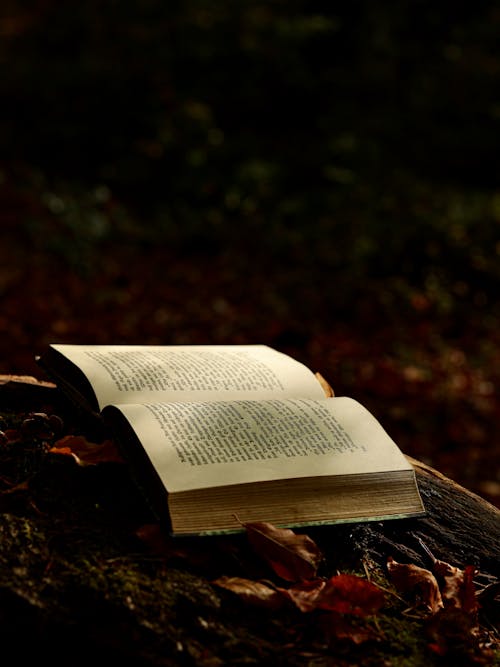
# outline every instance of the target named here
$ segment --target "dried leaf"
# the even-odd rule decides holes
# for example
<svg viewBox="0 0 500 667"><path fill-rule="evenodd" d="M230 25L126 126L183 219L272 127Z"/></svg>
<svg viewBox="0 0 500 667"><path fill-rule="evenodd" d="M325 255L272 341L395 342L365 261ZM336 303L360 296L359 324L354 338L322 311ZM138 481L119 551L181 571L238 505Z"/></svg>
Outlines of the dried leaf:
<svg viewBox="0 0 500 667"><path fill-rule="evenodd" d="M250 522L244 524L250 543L255 551L268 562L278 576L287 581L291 582L308 580L315 576L320 562L323 558L321 551L313 540L308 535L298 535L291 530L278 528L268 522Z"/></svg>
<svg viewBox="0 0 500 667"><path fill-rule="evenodd" d="M454 607L462 609L468 613L475 613L478 607L473 580L475 569L473 566L467 566L464 570L440 560L435 560L433 567L435 574L443 578L443 584L441 587L441 592L444 604L446 606Z"/></svg>
<svg viewBox="0 0 500 667"><path fill-rule="evenodd" d="M287 602L286 598L280 590L273 588L262 582L239 577L222 576L212 582L215 585L230 591L236 594L246 602L253 605L274 610L282 608Z"/></svg>
<svg viewBox="0 0 500 667"><path fill-rule="evenodd" d="M387 563L388 572L394 584L399 591L406 592L417 590L423 604L428 608L431 613L435 613L444 606L439 586L434 574L428 570L417 566L413 564L403 564L396 562L391 556Z"/></svg>
<svg viewBox="0 0 500 667"><path fill-rule="evenodd" d="M466 566L464 572L462 589L460 597L461 607L463 610L470 614L476 614L479 607L476 588L473 579L475 572L475 566Z"/></svg>
<svg viewBox="0 0 500 667"><path fill-rule="evenodd" d="M367 616L375 614L381 608L385 601L385 596L382 590L377 586L371 582L359 576L346 574L340 574L329 579L319 598L319 608L333 610L345 614L349 614L359 616Z"/></svg>
<svg viewBox="0 0 500 667"><path fill-rule="evenodd" d="M318 609L332 611L342 614L346 614L363 617L377 613L385 601L385 595L379 587L367 580L355 575L341 574L332 577L327 580L319 579L298 583L287 589L286 593L301 611L308 612Z"/></svg>
<svg viewBox="0 0 500 667"><path fill-rule="evenodd" d="M464 656L468 655L471 661L466 664L485 664L482 658L488 655L480 645L480 638L478 625L472 617L462 609L454 607L447 607L430 617L426 625L426 632L430 641L429 648L440 656L451 654Z"/></svg>
<svg viewBox="0 0 500 667"><path fill-rule="evenodd" d="M326 397L333 397L335 396L334 391L330 384L329 385L328 381L318 372L315 373L316 378L320 384L324 392Z"/></svg>
<svg viewBox="0 0 500 667"><path fill-rule="evenodd" d="M113 441L107 440L100 444L89 442L84 436L68 435L58 440L49 450L50 453L72 456L79 466L95 465L99 463L112 462L124 463Z"/></svg>
<svg viewBox="0 0 500 667"><path fill-rule="evenodd" d="M318 600L327 583L325 579L312 579L314 580L304 581L296 584L287 589L281 589L284 595L288 596L291 600L298 608L301 612L311 612L318 608Z"/></svg>

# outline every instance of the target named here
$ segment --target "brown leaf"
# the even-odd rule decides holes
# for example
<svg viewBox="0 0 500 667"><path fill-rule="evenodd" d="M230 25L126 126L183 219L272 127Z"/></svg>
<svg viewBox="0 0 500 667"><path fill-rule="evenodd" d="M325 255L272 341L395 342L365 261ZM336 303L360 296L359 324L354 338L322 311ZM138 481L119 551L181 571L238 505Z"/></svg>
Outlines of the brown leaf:
<svg viewBox="0 0 500 667"><path fill-rule="evenodd" d="M334 391L330 384L329 385L328 381L318 372L315 373L316 378L320 384L324 392L326 397L333 397L335 396Z"/></svg>
<svg viewBox="0 0 500 667"><path fill-rule="evenodd" d="M391 556L387 563L388 572L394 584L399 591L406 592L418 590L422 603L428 608L431 613L435 613L444 606L439 586L435 576L430 571L412 564L403 564L396 562Z"/></svg>
<svg viewBox="0 0 500 667"><path fill-rule="evenodd" d="M212 582L215 585L230 591L236 594L246 602L253 605L273 610L279 609L285 606L287 602L286 598L280 590L271 587L261 582L239 577L222 576Z"/></svg>
<svg viewBox="0 0 500 667"><path fill-rule="evenodd" d="M430 617L426 624L426 632L430 641L429 648L440 656L451 654L463 657L468 656L469 660L466 664L486 664L483 659L488 657L490 652L480 645L480 637L479 628L473 617L462 609L454 607L446 607Z"/></svg>
<svg viewBox="0 0 500 667"><path fill-rule="evenodd" d="M297 583L287 589L281 589L284 595L288 596L291 600L298 608L301 612L311 612L318 608L318 601L322 591L325 587L327 583L325 579L314 579Z"/></svg>
<svg viewBox="0 0 500 667"><path fill-rule="evenodd" d="M278 576L289 582L308 580L315 576L319 565L323 557L322 553L314 541L308 535L298 535L291 530L278 528L268 522L249 522L244 524L250 543L255 551L268 562Z"/></svg>
<svg viewBox="0 0 500 667"><path fill-rule="evenodd" d="M384 593L378 586L359 576L346 574L339 574L327 580L314 580L297 584L289 588L287 592L289 596L301 611L307 612L316 609L334 611L341 614L347 614L357 616L368 616L377 613L385 601Z"/></svg>
<svg viewBox="0 0 500 667"><path fill-rule="evenodd" d="M359 616L367 616L375 614L381 608L385 601L385 596L382 590L377 586L366 579L355 575L344 574L340 574L329 579L319 598L319 608L333 610L345 614L349 614Z"/></svg>
<svg viewBox="0 0 500 667"><path fill-rule="evenodd" d="M113 441L107 440L100 444L90 442L83 436L71 435L67 435L57 441L49 450L50 453L72 456L79 466L95 465L99 463L112 462L124 463Z"/></svg>
<svg viewBox="0 0 500 667"><path fill-rule="evenodd" d="M470 565L465 568L464 572L462 589L460 598L461 602L461 608L469 614L473 614L477 613L479 605L473 578L475 573L475 567Z"/></svg>
<svg viewBox="0 0 500 667"><path fill-rule="evenodd" d="M478 608L473 580L475 569L473 566L467 566L464 570L440 560L435 560L433 567L435 574L443 578L443 583L441 587L441 592L444 604L446 606L454 607L462 609L468 613L475 613Z"/></svg>

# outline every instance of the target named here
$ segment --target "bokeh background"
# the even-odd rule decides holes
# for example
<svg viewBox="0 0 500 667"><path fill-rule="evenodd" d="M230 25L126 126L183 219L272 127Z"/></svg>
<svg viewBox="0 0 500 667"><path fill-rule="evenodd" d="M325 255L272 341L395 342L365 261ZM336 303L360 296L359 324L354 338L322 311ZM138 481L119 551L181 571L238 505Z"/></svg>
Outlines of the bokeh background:
<svg viewBox="0 0 500 667"><path fill-rule="evenodd" d="M500 185L499 180L500 120L500 10L496 2L362 1L349 2L217 0L120 0L75 2L3 0L0 10L0 372L43 376L34 359L48 343L267 343L298 358L328 379L338 394L349 394L369 406L405 452L426 462L495 503L500 503L499 372Z"/></svg>

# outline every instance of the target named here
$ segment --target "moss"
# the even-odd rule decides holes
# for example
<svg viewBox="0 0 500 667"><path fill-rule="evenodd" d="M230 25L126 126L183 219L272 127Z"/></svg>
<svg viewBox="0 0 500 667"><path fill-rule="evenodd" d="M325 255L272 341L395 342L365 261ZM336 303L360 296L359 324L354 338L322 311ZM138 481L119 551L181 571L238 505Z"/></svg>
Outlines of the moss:
<svg viewBox="0 0 500 667"><path fill-rule="evenodd" d="M326 541L321 576L330 576L338 571L369 578L387 591L385 605L376 617L347 619L354 633L343 638L321 626L322 614L305 614L293 608L278 612L248 607L238 598L214 588L209 582L222 573L258 578L267 576L249 547L243 535L221 538L168 540L154 553L136 537L136 528L152 520L124 466L105 464L81 469L71 457L49 455L41 446L44 441L28 434L0 448L0 462L5 490L10 488L5 481L6 472L19 482L25 479L30 483L18 491L0 494L1 505L0 596L8 609L18 609L18 615L8 617L17 634L31 634L34 646L49 653L53 650L51 641L55 636L62 654L82 635L88 639L82 658L99 649L115 659L127 653L141 656L142 664L285 664L291 666L331 664L370 667L440 667L446 663L429 648L425 617L405 613L406 605L387 581L384 569L365 555L363 536L373 541L376 534L343 526L331 532L311 531L313 539ZM5 428L20 428L25 414L3 414ZM452 656L458 666L473 655L466 652ZM28 460L31 464L28 475L20 462ZM357 645L355 629L366 639ZM497 654L490 664L500 664Z"/></svg>

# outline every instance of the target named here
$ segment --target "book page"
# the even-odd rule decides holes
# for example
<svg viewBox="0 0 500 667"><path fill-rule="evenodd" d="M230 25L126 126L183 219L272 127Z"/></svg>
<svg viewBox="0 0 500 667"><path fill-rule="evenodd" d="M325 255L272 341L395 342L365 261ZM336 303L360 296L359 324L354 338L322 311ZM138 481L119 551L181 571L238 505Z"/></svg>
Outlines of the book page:
<svg viewBox="0 0 500 667"><path fill-rule="evenodd" d="M79 367L86 375L93 387L101 409L107 404L158 401L203 401L217 399L262 399L278 396L320 398L324 397L324 392L312 372L303 364L284 354L265 345L147 346L118 345L114 346L53 345L52 347L64 355Z"/></svg>
<svg viewBox="0 0 500 667"><path fill-rule="evenodd" d="M361 405L349 397L336 397L319 400L299 399L197 403L180 403L116 406L130 422L165 486L170 492L224 485L300 477L362 473L410 469L409 463L376 419Z"/></svg>

